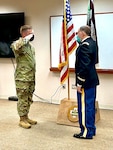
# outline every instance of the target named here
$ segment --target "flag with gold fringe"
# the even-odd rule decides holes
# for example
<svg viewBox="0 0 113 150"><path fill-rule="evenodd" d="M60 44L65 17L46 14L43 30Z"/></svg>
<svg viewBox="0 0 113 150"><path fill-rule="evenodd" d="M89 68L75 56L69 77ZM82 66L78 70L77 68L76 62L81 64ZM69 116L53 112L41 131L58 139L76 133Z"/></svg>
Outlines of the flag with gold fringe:
<svg viewBox="0 0 113 150"><path fill-rule="evenodd" d="M59 64L58 68L59 68L61 72L60 73L60 80L61 84L63 84L65 80L66 80L69 75L69 56L73 51L75 49L77 45L75 35L74 26L72 22L72 16L70 8L70 4L69 0L64 0L64 13L62 22L62 26L61 41L60 47L59 60Z"/></svg>

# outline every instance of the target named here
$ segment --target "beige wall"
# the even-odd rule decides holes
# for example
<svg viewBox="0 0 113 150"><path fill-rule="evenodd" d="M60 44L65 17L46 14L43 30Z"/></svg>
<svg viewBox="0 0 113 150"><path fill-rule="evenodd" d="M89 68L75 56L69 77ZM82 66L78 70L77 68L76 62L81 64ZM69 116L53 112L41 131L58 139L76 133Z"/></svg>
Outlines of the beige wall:
<svg viewBox="0 0 113 150"><path fill-rule="evenodd" d="M0 13L9 12L15 12L24 11L26 16L26 23L32 25L34 29L35 33L35 39L33 43L35 47L36 51L37 70L36 75L36 87L35 94L41 97L50 101L52 100L53 103L60 103L60 99L67 97L67 85L65 90L59 87L60 86L59 81L59 73L50 72L49 70L50 66L50 30L49 17L52 15L62 15L63 11L63 0L47 0L49 1L35 0L29 1L25 0L17 2L18 1L12 0L5 0L0 2ZM16 95L15 89L14 76L14 68L11 59L1 59L0 57L0 98L8 98L8 96L11 96ZM99 74L100 81L100 85L97 89L97 99L101 108L106 108L113 109L113 75L105 74ZM87 4L88 0L70 0L71 6L71 10L73 14L87 13ZM113 10L113 1L109 0L95 0L95 11L96 13L103 12L112 12ZM70 76L70 85L74 83L75 81L74 77L75 77L74 73L73 72ZM76 100L76 90L71 90L71 98L75 98ZM34 96L34 100L38 100L37 97Z"/></svg>

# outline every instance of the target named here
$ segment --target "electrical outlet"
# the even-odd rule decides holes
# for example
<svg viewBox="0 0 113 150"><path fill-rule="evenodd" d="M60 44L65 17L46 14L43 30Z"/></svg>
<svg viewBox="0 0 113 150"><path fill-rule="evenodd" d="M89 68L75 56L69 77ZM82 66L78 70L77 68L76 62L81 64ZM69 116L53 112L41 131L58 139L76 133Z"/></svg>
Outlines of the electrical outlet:
<svg viewBox="0 0 113 150"><path fill-rule="evenodd" d="M75 84L72 84L72 89L76 89L76 88Z"/></svg>
<svg viewBox="0 0 113 150"><path fill-rule="evenodd" d="M62 84L62 88L65 89L66 89L66 84Z"/></svg>

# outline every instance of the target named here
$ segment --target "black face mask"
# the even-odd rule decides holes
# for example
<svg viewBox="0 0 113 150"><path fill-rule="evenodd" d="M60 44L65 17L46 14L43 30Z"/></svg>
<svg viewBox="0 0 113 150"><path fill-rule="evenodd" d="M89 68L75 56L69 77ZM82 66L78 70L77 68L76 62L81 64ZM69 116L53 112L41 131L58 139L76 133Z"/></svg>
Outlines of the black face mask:
<svg viewBox="0 0 113 150"><path fill-rule="evenodd" d="M34 39L34 35L33 35L30 40L31 41L35 40Z"/></svg>

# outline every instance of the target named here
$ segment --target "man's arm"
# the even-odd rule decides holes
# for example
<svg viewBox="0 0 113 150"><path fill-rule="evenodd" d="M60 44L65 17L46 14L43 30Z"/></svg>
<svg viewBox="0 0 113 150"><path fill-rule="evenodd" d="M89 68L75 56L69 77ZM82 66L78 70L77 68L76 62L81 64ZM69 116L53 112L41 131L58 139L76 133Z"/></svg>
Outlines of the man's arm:
<svg viewBox="0 0 113 150"><path fill-rule="evenodd" d="M33 34L29 34L29 35L23 38L18 38L20 39L16 41L11 44L11 48L15 51L19 51L21 47L29 42L29 41L33 36Z"/></svg>
<svg viewBox="0 0 113 150"><path fill-rule="evenodd" d="M84 42L84 44L83 42L80 50L79 59L79 69L77 73L77 88L79 92L81 91L81 87L82 87L86 79L86 77L90 69L91 60L90 57L89 43L88 42Z"/></svg>

